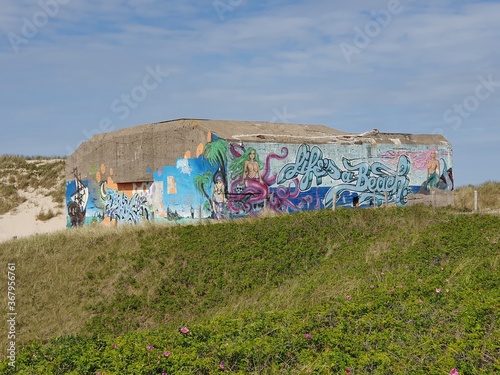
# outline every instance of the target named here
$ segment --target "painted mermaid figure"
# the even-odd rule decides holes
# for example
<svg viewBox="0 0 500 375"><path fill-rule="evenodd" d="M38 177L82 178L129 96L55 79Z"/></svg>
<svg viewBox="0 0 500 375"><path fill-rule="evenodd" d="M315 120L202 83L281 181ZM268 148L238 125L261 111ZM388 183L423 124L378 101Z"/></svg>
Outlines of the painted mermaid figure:
<svg viewBox="0 0 500 375"><path fill-rule="evenodd" d="M438 187L440 171L440 164L438 160L436 159L437 153L437 152L433 150L430 154L430 158L427 162L427 190Z"/></svg>
<svg viewBox="0 0 500 375"><path fill-rule="evenodd" d="M250 147L245 150L238 150L237 157L232 160L229 166L232 179L234 179L232 191L239 191L233 196L232 203L234 210L247 212L254 211L256 205L263 205L268 193L268 188L262 177L261 171L263 164L254 148Z"/></svg>
<svg viewBox="0 0 500 375"><path fill-rule="evenodd" d="M245 161L243 175L243 180L245 181L248 179L258 180L261 184L263 183L260 171L261 166L260 165L256 160L256 154L255 150L251 150L249 154L249 160Z"/></svg>

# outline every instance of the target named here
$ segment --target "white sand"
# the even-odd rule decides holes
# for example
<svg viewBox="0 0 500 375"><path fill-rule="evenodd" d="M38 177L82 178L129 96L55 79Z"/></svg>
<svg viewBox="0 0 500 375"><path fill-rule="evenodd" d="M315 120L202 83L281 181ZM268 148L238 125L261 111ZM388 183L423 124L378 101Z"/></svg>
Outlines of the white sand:
<svg viewBox="0 0 500 375"><path fill-rule="evenodd" d="M0 216L0 242L12 239L14 237L19 238L41 233L47 233L65 229L66 225L66 212L65 208L57 208L57 204L53 202L51 197L46 197L41 194L34 192L20 192L27 200L16 209L6 214ZM46 212L50 209L54 212L60 212L57 216L45 221L37 221L36 217L42 209Z"/></svg>

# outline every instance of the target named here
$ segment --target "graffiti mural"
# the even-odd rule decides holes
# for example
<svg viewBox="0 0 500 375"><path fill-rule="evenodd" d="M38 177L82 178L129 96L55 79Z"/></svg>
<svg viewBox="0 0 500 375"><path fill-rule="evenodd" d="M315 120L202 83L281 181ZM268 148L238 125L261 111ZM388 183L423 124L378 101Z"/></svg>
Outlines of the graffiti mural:
<svg viewBox="0 0 500 375"><path fill-rule="evenodd" d="M105 215L111 220L116 220L122 222L133 223L131 224L139 223L143 218L149 221L150 215L148 201L146 197L137 193L133 194L130 199L123 191L121 194L114 190L105 188L105 183L102 182L101 197L105 204Z"/></svg>
<svg viewBox="0 0 500 375"><path fill-rule="evenodd" d="M89 166L88 180L82 180L75 170L75 179L67 183L68 226L77 226L87 223L115 224L122 223L137 223L147 220L175 222L187 222L204 219L220 220L257 215L267 210L282 213L342 207L370 207L385 204L404 206L412 202L417 202L432 192L449 192L453 190L452 155L451 147L447 144L434 145L368 144L289 144L254 142L230 142L209 133L205 144L200 143L193 152L187 150L172 164L147 168L146 173L150 181L122 183L115 183L113 169L103 164Z"/></svg>
<svg viewBox="0 0 500 375"><path fill-rule="evenodd" d="M95 186L98 187L98 192L94 187L93 194L95 197L94 202L95 206L99 208L101 212L94 218L94 222L100 220L105 223L127 223L134 224L139 223L144 220L152 220L151 205L151 199L153 187L151 182L135 182L118 184L114 182L113 177L114 173L112 168L108 168L103 163L100 168L95 174Z"/></svg>
<svg viewBox="0 0 500 375"><path fill-rule="evenodd" d="M426 164L427 175L426 179L422 184L418 192L424 194L429 194L433 189L442 190L446 190L448 191L453 190L453 177L452 168L447 168L446 162L443 157L439 160L437 150L431 150L428 158Z"/></svg>
<svg viewBox="0 0 500 375"><path fill-rule="evenodd" d="M341 180L341 183L330 188L324 197L324 207L331 207L335 198L346 192L357 192L357 203L361 204L374 199L381 201L388 195L388 200L394 200L397 205L404 205L407 201L409 179L407 175L410 169L410 162L407 156L400 154L396 170L392 170L380 162L362 162L356 163L344 157L342 159L343 171L333 160L323 157L323 153L319 147L315 145L312 149L307 145L301 145L296 155L295 162L286 164L279 172L277 183L280 184L302 175L299 186L301 191L306 191L310 189L314 178L317 186L323 185L323 178L328 177L333 181Z"/></svg>
<svg viewBox="0 0 500 375"><path fill-rule="evenodd" d="M201 158L183 158L177 160L175 165L161 167L153 173L153 180L156 187L152 199L154 203L155 216L155 220L174 221L180 222L190 218L194 218L194 212L191 212L191 207L198 205L195 203L200 201L199 194L196 190L193 181L197 181L199 175L204 171Z"/></svg>
<svg viewBox="0 0 500 375"><path fill-rule="evenodd" d="M232 212L236 214L245 213L251 213L263 208L265 200L269 193L268 187L270 182L268 179L267 170L259 155L255 149L251 147L246 149L239 145L233 144L231 147L231 161L229 165L230 177L232 181L230 192L229 206ZM260 171L264 166L264 172Z"/></svg>
<svg viewBox="0 0 500 375"><path fill-rule="evenodd" d="M412 188L413 192L429 195L432 190L451 191L454 189L453 174L451 163L451 149L438 150L437 148L429 148L431 149L411 150L404 151L398 150L390 150L380 155L385 159L393 159L398 157L404 153L410 157L411 167L414 172L420 176L413 181L418 182L418 186Z"/></svg>
<svg viewBox="0 0 500 375"><path fill-rule="evenodd" d="M399 206L407 204L407 197L410 192L408 174L410 170L410 165L409 158L405 155L401 155L398 160L396 169L392 170L385 165L379 162L374 162L370 164L367 162L362 162L355 164L351 161L347 159L343 158L343 165L352 175L351 184L347 183L340 184L330 189L327 193L325 199L325 207L331 207L334 203L332 198L346 191L357 193L357 204L360 205L373 199L375 204L380 205L384 200L393 201Z"/></svg>
<svg viewBox="0 0 500 375"><path fill-rule="evenodd" d="M69 198L67 202L67 208L69 220L69 226L72 227L81 226L85 223L85 219L89 194L89 190L86 184L81 180L81 177L76 168L73 170L74 180L73 185L67 183L67 192L72 191Z"/></svg>
<svg viewBox="0 0 500 375"><path fill-rule="evenodd" d="M213 187L212 198L212 206L213 218L218 219L224 219L229 218L229 212L227 202L227 196L225 188L225 184L224 179L222 173L217 172L214 177L215 183Z"/></svg>
<svg viewBox="0 0 500 375"><path fill-rule="evenodd" d="M197 192L205 199L201 209L205 212L210 212L209 217L216 219L224 219L229 218L230 212L227 204L228 199L227 158L227 150L228 146L226 140L215 137L212 141L206 144L200 158L200 163L206 166L201 169L205 172L196 175L194 178L194 186Z"/></svg>
<svg viewBox="0 0 500 375"><path fill-rule="evenodd" d="M333 205L355 207L380 205L386 202L401 206L406 205L411 194L417 192L421 186L411 182L421 180L418 176L424 173L424 168L437 169L433 163L422 163L421 159L428 156L430 150L385 150L383 146L379 147L379 154L365 156L359 152L363 148L354 146L310 145L306 144L283 146L279 153L268 152L265 163L260 162L262 152L256 149L263 144L250 145L246 148L239 144L232 144L230 149L232 158L229 167L232 180L229 206L234 214L254 214L264 207L279 212L289 212L312 209L329 208ZM444 167L447 172L431 185L435 189L452 190L452 179L451 168ZM249 169L256 171L262 169L261 175L255 174L253 178L248 179ZM450 161L452 151L443 150L443 154ZM437 163L442 166L446 166L446 161L444 157ZM333 157L325 157L325 152L329 152ZM251 162L253 167L247 168L243 167Z"/></svg>
<svg viewBox="0 0 500 375"><path fill-rule="evenodd" d="M66 187L67 194L68 218L67 223L68 227L94 223L108 224L127 223L137 223L143 220L152 220L150 199L152 195L152 182L143 182L123 184L116 184L113 180L113 170L103 164L99 167L90 165L90 175L94 177L84 181L75 173L75 182L67 182Z"/></svg>

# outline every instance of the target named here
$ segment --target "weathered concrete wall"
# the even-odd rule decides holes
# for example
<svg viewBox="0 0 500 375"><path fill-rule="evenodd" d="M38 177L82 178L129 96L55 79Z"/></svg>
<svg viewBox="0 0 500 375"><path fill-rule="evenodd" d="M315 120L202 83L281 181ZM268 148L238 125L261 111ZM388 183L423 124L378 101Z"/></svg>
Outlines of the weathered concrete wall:
<svg viewBox="0 0 500 375"><path fill-rule="evenodd" d="M103 163L113 167L114 182L121 183L135 181L148 181L152 179L148 170L154 170L165 165L175 164L176 159L180 157L187 157L198 156L207 140L207 132L195 123L188 121L179 121L171 123L161 123L144 125L120 130L115 132L96 135L90 140L81 144L75 152L67 158L66 176L67 180L73 179L73 169L77 168L83 180L93 176Z"/></svg>
<svg viewBox="0 0 500 375"><path fill-rule="evenodd" d="M90 143L83 145L81 154L68 161L68 172L76 164L77 171L86 171L79 176L69 176L67 184L67 200L73 211L68 216L68 225L92 222L112 223L125 222L135 223L144 220L186 221L207 218L222 219L254 215L265 209L282 212L329 208L333 206L360 207L379 206L387 202L400 206L423 202L445 205L452 204L453 195L452 152L449 143L429 144L408 144L361 142L342 144L275 143L253 142L231 142L206 132L196 126L187 127L163 140L147 132L137 135L124 135L124 144L136 151L137 158L121 160L119 152L101 151L107 143ZM78 220L77 205L86 218ZM98 152L92 153L92 145L97 146ZM150 143L154 151L144 149Z"/></svg>
<svg viewBox="0 0 500 375"><path fill-rule="evenodd" d="M432 189L428 194L413 194L409 195L408 205L423 204L430 205L434 207L439 207L454 206L454 191L436 189Z"/></svg>

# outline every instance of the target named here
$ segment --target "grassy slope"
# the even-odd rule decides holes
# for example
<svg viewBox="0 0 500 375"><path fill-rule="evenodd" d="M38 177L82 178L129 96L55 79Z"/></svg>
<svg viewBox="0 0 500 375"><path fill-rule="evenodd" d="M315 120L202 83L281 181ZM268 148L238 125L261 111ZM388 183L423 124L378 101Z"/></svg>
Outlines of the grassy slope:
<svg viewBox="0 0 500 375"><path fill-rule="evenodd" d="M461 215L446 209L436 210L419 206L401 209L319 211L220 224L173 227L151 225L113 229L87 228L0 244L1 263L16 262L18 326L18 374L41 373L116 374L207 373L219 372L221 360L228 372L245 373L341 373L347 368L356 374L447 374L454 366L463 374L500 373L500 249L500 217L487 215ZM186 324L191 330L187 335L180 334L178 329ZM173 352L168 358L162 355L164 349ZM6 347L5 336L0 337L2 347ZM1 282L6 286L5 271Z"/></svg>

